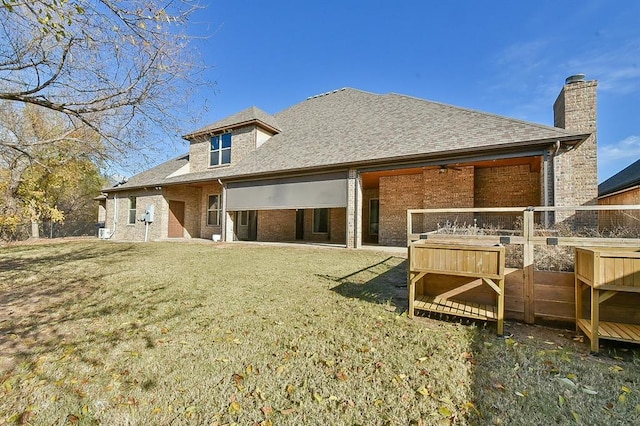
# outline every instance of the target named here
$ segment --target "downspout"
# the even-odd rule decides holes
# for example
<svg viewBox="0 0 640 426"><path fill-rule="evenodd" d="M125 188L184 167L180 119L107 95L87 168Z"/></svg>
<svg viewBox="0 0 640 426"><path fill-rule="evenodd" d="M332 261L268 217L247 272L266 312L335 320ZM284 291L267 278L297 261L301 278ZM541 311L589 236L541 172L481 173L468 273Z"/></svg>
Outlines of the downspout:
<svg viewBox="0 0 640 426"><path fill-rule="evenodd" d="M548 174L549 170L548 164L549 160L549 155L548 150L545 150L543 156L543 204L545 207L549 206L549 178ZM544 215L545 227L549 228L550 224L549 219L549 212L545 210Z"/></svg>
<svg viewBox="0 0 640 426"><path fill-rule="evenodd" d="M118 200L117 193L114 193L114 223L113 230L107 237L107 239L111 239L112 237L115 233L117 228L118 218Z"/></svg>
<svg viewBox="0 0 640 426"><path fill-rule="evenodd" d="M226 243L226 227L227 223L226 194L226 187L218 177L217 181L222 189L222 212L221 217L222 215L221 226L221 241Z"/></svg>

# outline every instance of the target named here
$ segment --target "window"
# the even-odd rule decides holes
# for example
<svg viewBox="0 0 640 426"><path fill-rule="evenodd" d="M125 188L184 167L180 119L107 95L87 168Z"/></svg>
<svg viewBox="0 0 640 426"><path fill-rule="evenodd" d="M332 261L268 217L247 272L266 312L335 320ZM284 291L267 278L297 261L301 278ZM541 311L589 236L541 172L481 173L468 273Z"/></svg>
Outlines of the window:
<svg viewBox="0 0 640 426"><path fill-rule="evenodd" d="M216 195L209 195L208 199L207 220L207 226L220 226L220 215L221 211L220 206L220 197L217 193Z"/></svg>
<svg viewBox="0 0 640 426"><path fill-rule="evenodd" d="M247 226L248 224L248 211L245 210L240 212L240 226Z"/></svg>
<svg viewBox="0 0 640 426"><path fill-rule="evenodd" d="M369 206L369 235L378 235L379 221L379 199L370 199Z"/></svg>
<svg viewBox="0 0 640 426"><path fill-rule="evenodd" d="M129 209L128 220L128 224L135 224L136 222L136 197L130 195L129 200Z"/></svg>
<svg viewBox="0 0 640 426"><path fill-rule="evenodd" d="M313 233L328 233L329 209L325 208L321 208L319 209L314 209L313 214Z"/></svg>
<svg viewBox="0 0 640 426"><path fill-rule="evenodd" d="M225 134L216 135L211 138L210 151L210 166L216 166L224 164L230 164L231 160L231 145L232 147L231 133L223 133Z"/></svg>

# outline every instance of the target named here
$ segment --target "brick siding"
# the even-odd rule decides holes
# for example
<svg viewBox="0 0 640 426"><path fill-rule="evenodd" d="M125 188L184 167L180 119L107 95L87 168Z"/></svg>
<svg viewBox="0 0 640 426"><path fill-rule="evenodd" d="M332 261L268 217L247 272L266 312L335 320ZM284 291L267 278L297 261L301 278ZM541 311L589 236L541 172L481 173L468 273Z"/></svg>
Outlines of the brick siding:
<svg viewBox="0 0 640 426"><path fill-rule="evenodd" d="M281 241L295 241L296 210L258 210L257 229L257 241L270 241L274 242Z"/></svg>
<svg viewBox="0 0 640 426"><path fill-rule="evenodd" d="M516 207L536 206L541 205L540 173L531 171L529 165L517 165L513 166L480 168L475 169L475 180L474 191L475 207Z"/></svg>
<svg viewBox="0 0 640 426"><path fill-rule="evenodd" d="M587 81L567 84L560 93L554 105L554 126L585 133L592 133L590 137L577 148L572 150L561 150L553 160L555 181L554 186L555 206L570 206L590 204L594 204L597 197L597 147L596 126L597 112L596 108L597 98L597 81Z"/></svg>
<svg viewBox="0 0 640 426"><path fill-rule="evenodd" d="M402 246L406 245L406 209L412 209L423 208L423 202L424 182L422 174L414 174L412 175L384 176L379 179L380 212L379 235L379 244L384 245Z"/></svg>
<svg viewBox="0 0 640 426"><path fill-rule="evenodd" d="M256 149L256 145L257 129L255 125L232 129L232 139L231 164L235 164L244 158L247 154ZM209 164L210 160L210 145L211 135L197 137L193 139L190 144L190 152L189 157L190 169L190 173L200 172L208 170L212 168ZM226 167L224 166L213 166L215 167Z"/></svg>

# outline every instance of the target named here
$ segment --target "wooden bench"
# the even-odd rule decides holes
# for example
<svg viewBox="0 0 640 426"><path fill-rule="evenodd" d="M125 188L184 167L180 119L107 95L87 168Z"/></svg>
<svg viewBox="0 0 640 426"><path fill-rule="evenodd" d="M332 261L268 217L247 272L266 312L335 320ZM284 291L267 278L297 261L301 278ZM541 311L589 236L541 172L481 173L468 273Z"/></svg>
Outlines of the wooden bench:
<svg viewBox="0 0 640 426"><path fill-rule="evenodd" d="M472 244L459 244L422 240L411 243L409 247L408 267L409 317L413 317L416 310L436 312L482 320L497 321L497 334L503 335L504 316L505 250L504 246ZM464 301L456 299L463 293L483 285L487 285L496 294L496 302L490 304L478 303L468 300ZM451 276L473 278L463 284L440 293L430 292L430 279L436 276Z"/></svg>

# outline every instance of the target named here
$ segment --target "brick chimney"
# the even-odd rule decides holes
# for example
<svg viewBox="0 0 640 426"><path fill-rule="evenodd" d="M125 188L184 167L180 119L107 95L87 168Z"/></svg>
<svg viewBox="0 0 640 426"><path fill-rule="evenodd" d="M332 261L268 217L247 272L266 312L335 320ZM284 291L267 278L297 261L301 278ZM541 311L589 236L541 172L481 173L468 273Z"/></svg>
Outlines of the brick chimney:
<svg viewBox="0 0 640 426"><path fill-rule="evenodd" d="M554 206L576 206L596 203L597 195L597 137L596 132L597 104L596 100L597 90L597 81L586 81L583 73L566 78L565 84L554 104L554 126L580 133L592 133L579 147L570 150L563 148L554 153L553 163L554 177L553 187L554 197Z"/></svg>

